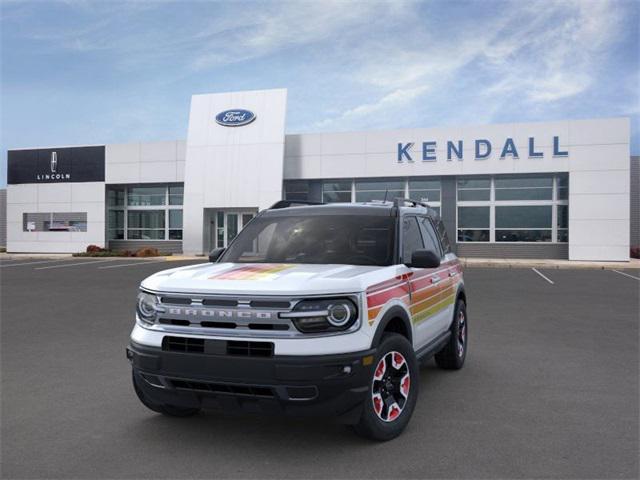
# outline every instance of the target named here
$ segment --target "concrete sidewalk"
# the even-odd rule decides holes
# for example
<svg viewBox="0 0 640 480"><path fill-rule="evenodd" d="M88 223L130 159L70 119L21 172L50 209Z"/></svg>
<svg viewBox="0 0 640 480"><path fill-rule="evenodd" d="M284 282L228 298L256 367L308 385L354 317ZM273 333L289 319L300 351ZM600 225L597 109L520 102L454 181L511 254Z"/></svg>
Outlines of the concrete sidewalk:
<svg viewBox="0 0 640 480"><path fill-rule="evenodd" d="M607 262L579 261L544 259L508 259L474 258L460 257L461 261L465 267L519 268L570 269L640 269L640 259L632 259L628 262ZM0 253L0 259L13 260L40 259L69 259L73 258L71 254L36 254L26 253L22 254ZM180 255L173 255L161 257L99 257L104 258L139 260L162 259L168 261L182 261L199 260L203 262L207 262L208 256ZM77 257L81 258L99 258L97 257Z"/></svg>
<svg viewBox="0 0 640 480"><path fill-rule="evenodd" d="M550 259L500 259L478 258L460 258L461 261L465 267L482 267L505 268L532 268L557 269L640 269L640 259L632 259L628 262L607 262L585 261L558 260Z"/></svg>

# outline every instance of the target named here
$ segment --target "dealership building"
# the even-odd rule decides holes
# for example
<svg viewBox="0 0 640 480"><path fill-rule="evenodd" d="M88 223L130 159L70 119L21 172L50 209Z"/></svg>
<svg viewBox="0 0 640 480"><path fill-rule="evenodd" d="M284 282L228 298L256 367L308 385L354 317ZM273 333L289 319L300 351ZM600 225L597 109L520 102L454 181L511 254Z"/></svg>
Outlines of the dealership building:
<svg viewBox="0 0 640 480"><path fill-rule="evenodd" d="M80 252L92 244L124 251L152 245L162 251L201 254L228 244L254 215L281 199L326 202L380 201L401 197L424 201L440 212L458 254L465 257L538 258L627 262L631 243L638 242L638 157L630 158L630 119L619 118L339 133L285 134L286 89L269 90L197 95L192 96L187 139L158 142L17 149L8 151L8 181L6 203L6 244L8 252Z"/></svg>

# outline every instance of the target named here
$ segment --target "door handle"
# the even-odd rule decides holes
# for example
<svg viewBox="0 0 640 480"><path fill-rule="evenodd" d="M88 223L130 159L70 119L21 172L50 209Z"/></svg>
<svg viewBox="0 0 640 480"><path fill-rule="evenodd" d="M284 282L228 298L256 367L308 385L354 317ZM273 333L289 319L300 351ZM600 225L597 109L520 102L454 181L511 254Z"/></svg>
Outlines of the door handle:
<svg viewBox="0 0 640 480"><path fill-rule="evenodd" d="M457 275L459 273L454 271L453 272L449 272L449 277L453 277Z"/></svg>
<svg viewBox="0 0 640 480"><path fill-rule="evenodd" d="M441 280L442 279L438 276L431 278L431 282L432 284L436 284L440 282Z"/></svg>

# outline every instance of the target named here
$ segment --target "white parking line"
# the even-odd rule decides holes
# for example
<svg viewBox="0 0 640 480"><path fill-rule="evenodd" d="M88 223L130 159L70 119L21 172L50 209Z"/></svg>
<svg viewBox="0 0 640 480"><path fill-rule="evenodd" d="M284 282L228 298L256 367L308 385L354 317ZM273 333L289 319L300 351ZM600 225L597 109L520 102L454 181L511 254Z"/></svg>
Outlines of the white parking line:
<svg viewBox="0 0 640 480"><path fill-rule="evenodd" d="M67 260L69 259L58 259L54 260L47 260L31 262L25 261L18 263L4 263L0 264L0 268L15 266L30 265L49 263L62 262Z"/></svg>
<svg viewBox="0 0 640 480"><path fill-rule="evenodd" d="M532 270L549 283L553 285L554 283L553 281L546 276L540 272L535 268L532 268Z"/></svg>
<svg viewBox="0 0 640 480"><path fill-rule="evenodd" d="M168 261L163 259L164 260L156 260L152 261L146 260L138 261L134 263L120 264L115 265L98 267L98 269L108 269L125 267L132 266L136 266L145 264L149 264L162 263Z"/></svg>
<svg viewBox="0 0 640 480"><path fill-rule="evenodd" d="M620 271L616 270L611 270L614 272L627 277L638 280L640 281L640 277L636 277Z"/></svg>
<svg viewBox="0 0 640 480"><path fill-rule="evenodd" d="M82 265L86 265L90 264L110 262L115 261L111 258L109 259L93 261L87 261L75 263L69 263L61 265L55 265L43 267L37 267L33 269L35 270L41 270L48 269L61 268Z"/></svg>

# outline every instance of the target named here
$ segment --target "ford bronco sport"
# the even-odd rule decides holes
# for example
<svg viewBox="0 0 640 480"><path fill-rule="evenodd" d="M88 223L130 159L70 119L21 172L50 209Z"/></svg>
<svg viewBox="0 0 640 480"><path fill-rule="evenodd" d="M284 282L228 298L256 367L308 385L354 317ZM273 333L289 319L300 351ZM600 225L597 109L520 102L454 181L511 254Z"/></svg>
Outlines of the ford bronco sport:
<svg viewBox="0 0 640 480"><path fill-rule="evenodd" d="M436 364L445 369L461 369L467 353L467 326L466 303L461 264L451 250L441 219L426 204L398 198L392 203L306 205L301 202L280 201L251 220L226 249L213 250L207 263L160 271L141 282L136 319L127 352L133 368L133 385L141 402L151 410L173 416L191 416L203 408L337 417L363 436L384 441L399 435L410 420L419 393L419 361L435 355Z"/></svg>

